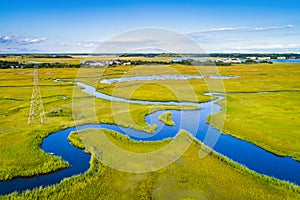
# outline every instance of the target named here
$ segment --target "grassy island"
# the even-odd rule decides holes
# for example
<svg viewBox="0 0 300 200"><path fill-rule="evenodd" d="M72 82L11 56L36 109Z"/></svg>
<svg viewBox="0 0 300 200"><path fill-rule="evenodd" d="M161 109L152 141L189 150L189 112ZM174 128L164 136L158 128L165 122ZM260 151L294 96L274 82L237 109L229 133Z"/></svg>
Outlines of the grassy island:
<svg viewBox="0 0 300 200"><path fill-rule="evenodd" d="M166 125L170 126L174 126L175 124L175 123L172 118L172 113L170 112L165 112L161 114L159 118L159 120L166 124Z"/></svg>

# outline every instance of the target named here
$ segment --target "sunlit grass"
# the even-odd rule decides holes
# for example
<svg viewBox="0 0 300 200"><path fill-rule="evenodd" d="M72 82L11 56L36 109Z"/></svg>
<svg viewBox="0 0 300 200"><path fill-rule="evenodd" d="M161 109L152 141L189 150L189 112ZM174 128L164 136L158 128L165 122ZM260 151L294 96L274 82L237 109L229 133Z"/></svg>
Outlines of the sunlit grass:
<svg viewBox="0 0 300 200"><path fill-rule="evenodd" d="M270 151L283 156L289 155L300 160L300 137L299 133L300 127L300 92L275 92L274 93L252 94L233 94L227 95L226 104L226 112L225 123L223 129L218 123L223 116L223 113L216 114L212 124L224 132L249 141ZM221 101L220 104L224 105L225 101Z"/></svg>
<svg viewBox="0 0 300 200"><path fill-rule="evenodd" d="M166 125L170 126L174 126L175 124L175 123L172 119L172 113L170 112L165 112L163 113L159 116L159 120L166 124Z"/></svg>
<svg viewBox="0 0 300 200"><path fill-rule="evenodd" d="M157 106L129 105L125 103L120 103L116 102L112 109L110 101L95 99L82 92L79 87L74 87L73 83L52 82L57 78L71 80L75 80L77 75L78 69L39 69L40 88L46 114L45 124L41 125L34 124L28 125L27 122L33 85L33 78L32 69L19 70L11 69L9 70L0 70L0 78L1 76L0 87L1 94L0 101L0 163L0 180L6 180L21 176L31 176L50 172L68 166L59 158L48 155L39 148L43 138L53 132L60 130L64 128L81 124L94 123L107 123L120 125L146 131L151 133L155 130L156 126L149 126L144 119L145 115L161 109L180 109L180 107L172 106L165 107ZM74 119L72 114L74 105L72 102L73 94L74 89L81 99L78 103L83 106L81 119L77 119L75 124ZM87 76L92 74L97 76L98 69L84 69L84 72ZM85 103L90 101L88 99L94 100L96 106L90 107ZM96 111L95 117L87 114ZM193 109L188 107L185 109Z"/></svg>
<svg viewBox="0 0 300 200"><path fill-rule="evenodd" d="M232 134L237 137L245 139L279 155L288 155L298 159L300 150L299 147L300 136L299 131L299 114L298 112L300 103L299 99L300 85L300 64L280 63L275 63L271 65L267 64L236 65L225 67L218 67L219 73L226 76L240 76L240 78L223 80L224 88L215 87L214 90L208 90L206 83L213 85L216 80L210 79L205 80L199 79L192 79L187 82L180 80L173 80L155 81L155 83L148 83L144 81L140 81L108 84L98 84L98 90L104 93L125 98L133 99L159 101L196 101L201 102L210 100L210 97L204 95L205 92L227 92L227 99L221 104L226 107L227 112L218 114L214 116L213 125L220 129L225 133ZM169 66L165 69L161 66L157 68L164 73L170 74L174 70L182 74L198 74L214 75L215 71L208 67L197 67L189 66L176 65ZM144 66L141 68L131 70L123 76L148 75L156 74L154 66ZM196 95L191 92L187 92L187 88L192 88ZM222 129L223 118L226 113L225 124ZM257 92L271 92L267 94L254 94ZM116 70L119 68L109 69L110 70ZM233 94L235 93L245 93L243 94Z"/></svg>
<svg viewBox="0 0 300 200"><path fill-rule="evenodd" d="M185 153L173 163L159 170L148 173L130 173L119 171L102 164L93 157L91 163L91 168L87 173L65 180L60 184L42 189L24 193L19 196L15 193L9 196L10 198L45 199L118 199L214 199L298 199L300 194L298 187L260 175L250 171L223 157L213 152L201 159L198 156L201 149L201 143L194 141ZM137 142L130 140L126 137L107 130L89 130L79 133L83 143L95 143L101 134L105 134L114 144L131 152L148 152L155 149L164 147L171 140L166 140L158 143L144 142ZM191 139L189 135L185 133L181 133L186 138ZM92 151L93 156L96 153Z"/></svg>
<svg viewBox="0 0 300 200"><path fill-rule="evenodd" d="M0 70L0 180L5 180L23 176L37 175L50 172L68 166L60 158L48 155L39 148L43 138L51 133L70 126L74 126L74 116L77 124L96 123L110 123L145 131L152 133L156 126L149 126L144 119L145 115L161 109L183 109L172 105L167 107L119 103L114 103L113 108L110 101L95 99L82 92L80 88L73 85L77 75L78 69L40 69L40 86L46 114L45 125L27 125L27 121L33 84L33 78L32 69L14 70ZM148 196L165 199L167 198L224 199L229 196L233 199L295 199L299 198L298 188L290 185L249 172L242 167L214 154L202 159L198 159L199 147L194 143L185 154L177 161L166 168L147 174L133 174L117 171L102 165L96 160L92 159L92 167L88 173L68 179L59 185L22 194L23 197L57 199L77 197L83 198L116 198L124 195L124 199L137 199ZM242 76L240 79L223 80L226 92L241 92L246 94L227 94L226 106L224 101L220 102L227 110L223 131L227 133L254 143L268 150L281 155L290 155L298 159L300 150L299 119L299 91L300 69L298 64L260 64L258 65L240 65L218 68L222 75ZM162 73L170 74L172 70L166 69L162 66L143 66L138 72L134 71L132 66L118 66L103 70L99 69L84 69L79 78L89 84L97 84L99 91L117 96L146 100L161 101L176 100L206 101L211 98L202 94L209 91L204 80L192 79L187 82L196 94L184 96L186 89L182 81L169 80L146 84L140 83L121 83L117 93L113 93L113 85L98 84L100 79L122 77L125 73L130 76L139 75L150 75ZM168 142L156 143L138 143L118 135L107 133L112 141L124 149L138 152L151 151L160 148ZM199 75L199 70L206 74L213 75L214 71L207 67L192 67L179 65L169 66L182 74L194 74ZM71 101L74 96L73 89L77 92L79 98L78 105L85 105L78 115L73 116L74 106ZM182 99L178 98L168 87L174 87L178 94L182 94ZM217 120L212 122L215 127L222 129ZM262 91L275 91L267 94L253 94ZM58 78L72 82L52 82ZM85 106L91 100L95 103L93 107ZM217 119L223 115L221 113L213 116ZM141 85L135 90L136 84ZM55 114L58 109L61 114ZM80 141L76 135L74 139ZM215 80L209 80L214 84Z"/></svg>

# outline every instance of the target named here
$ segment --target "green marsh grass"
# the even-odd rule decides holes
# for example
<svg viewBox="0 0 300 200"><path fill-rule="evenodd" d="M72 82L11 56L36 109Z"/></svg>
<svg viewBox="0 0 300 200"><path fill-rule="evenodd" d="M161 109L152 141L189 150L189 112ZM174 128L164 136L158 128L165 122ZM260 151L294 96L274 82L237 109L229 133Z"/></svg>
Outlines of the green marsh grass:
<svg viewBox="0 0 300 200"><path fill-rule="evenodd" d="M169 198L178 199L186 198L203 199L275 199L299 199L299 187L257 174L219 155L212 153L203 159L198 158L200 144L195 143L184 153L180 159L169 166L158 171L145 174L133 174L118 171L103 165L93 157L91 161L91 169L85 174L66 179L58 185L26 192L19 195L15 193L9 196L0 197L0 199L14 198L19 199L53 199L74 198L89 199L93 198L110 199L129 199L154 198L165 199ZM75 81L78 69L40 69L40 86L47 118L44 125L27 125L27 118L29 110L33 79L32 70L26 69L20 70L10 69L0 71L0 180L9 180L13 178L37 175L51 172L68 166L61 158L46 154L40 148L41 143L44 138L53 132L75 125L72 111L73 82L52 82L57 78ZM232 93L237 92L246 94L228 94L226 102L227 110L223 132L245 139L275 153L282 155L291 155L299 160L299 112L299 81L300 71L299 64L278 64L268 65L262 64L254 65L235 65L228 67L219 67L220 73L226 75L241 76L240 79L223 80L227 92ZM144 119L145 115L161 109L183 109L175 106L162 107L156 106L130 105L129 109L121 103L115 103L118 113L117 118L113 117L110 101L95 99L97 123L109 123L151 132L156 128L146 124ZM157 143L137 143L106 131L112 141L124 149L140 152L147 150L151 151L166 145L168 141L164 141ZM160 84L143 86L131 94L128 98L143 99L143 91L153 92L152 100L163 101L177 100L172 92L165 92L163 96L156 92L156 88L166 91ZM98 69L86 69L86 83L94 83L99 79L105 77L114 78L122 76L121 71L131 71L131 66L119 66L106 70L101 76L97 75ZM196 92L197 99L192 101L206 101L211 99L202 94L207 91L205 83L200 80L193 79L188 81ZM197 72L193 67L175 65L171 66L183 74L193 74ZM152 75L159 72L155 66L145 66L139 75ZM109 94L114 91L108 85L98 84L98 90ZM96 121L83 113L83 118L78 120L79 125ZM72 134L69 139L78 141L78 145L87 141L78 136ZM178 90L184 92L184 88L180 88L180 81L163 81L168 85L177 84ZM93 97L80 92L80 88L76 87L83 101ZM65 115L52 115L48 113L62 108ZM130 90L132 86L126 83L120 83L124 90ZM209 67L202 67L201 70L208 74L213 74ZM266 94L253 94L264 91L272 91ZM211 125L221 129L216 122ZM221 117L220 113L213 117ZM221 105L225 106L224 102L220 101ZM125 95L120 92L119 96ZM67 97L63 100L62 95ZM191 107L186 109L196 109Z"/></svg>
<svg viewBox="0 0 300 200"><path fill-rule="evenodd" d="M300 194L299 187L261 175L255 173L212 151L205 157L201 159L198 156L200 151L210 151L207 147L199 148L203 145L198 141L193 140L193 142L186 152L177 160L168 166L154 172L138 174L119 171L105 166L95 159L93 150L92 153L91 168L85 174L66 179L58 185L26 192L19 195L15 193L8 196L2 197L2 199L10 198L19 199L105 199L298 199ZM166 140L159 142L138 142L130 140L126 137L117 133L111 131L105 130L104 131L91 129L78 133L83 144L93 144L97 139L100 134L105 134L112 142L120 147L133 152L148 152L166 145L171 140ZM188 134L184 132L179 134L190 140L193 138ZM94 137L84 137L91 134Z"/></svg>
<svg viewBox="0 0 300 200"><path fill-rule="evenodd" d="M175 124L175 123L172 119L172 113L170 112L165 112L163 113L159 116L159 120L166 124L166 125L170 126L174 126Z"/></svg>

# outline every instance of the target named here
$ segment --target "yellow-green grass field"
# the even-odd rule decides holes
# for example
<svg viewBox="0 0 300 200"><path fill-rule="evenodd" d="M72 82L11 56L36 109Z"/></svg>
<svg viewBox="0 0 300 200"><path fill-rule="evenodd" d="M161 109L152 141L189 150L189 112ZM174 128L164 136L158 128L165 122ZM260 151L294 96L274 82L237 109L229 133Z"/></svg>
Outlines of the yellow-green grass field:
<svg viewBox="0 0 300 200"><path fill-rule="evenodd" d="M205 80L211 85L218 81L213 79L201 80L203 79L192 79L188 81L178 80L167 80L155 81L155 83L148 83L144 81L127 82L108 84L98 84L98 90L104 93L125 98L158 101L197 101L201 102L210 100L210 97L204 95L205 92L227 92L227 99L219 103L225 108L222 113L214 115L215 119L212 124L224 133L233 135L246 140L279 155L288 155L300 160L300 101L299 95L300 89L300 64L275 64L266 64L236 65L224 67L218 67L220 74L226 76L240 76L240 79L227 79L223 80L224 88L220 88L214 87L214 90L208 90ZM213 70L208 67L194 67L175 65L173 67L182 74L199 74L199 70L205 74L212 74ZM147 75L156 74L153 70L154 66L148 66L150 73L146 70L137 74ZM160 69L160 71L170 73L171 70L166 70ZM196 93L187 92L192 88ZM224 114L226 115L224 127L223 120Z"/></svg>
<svg viewBox="0 0 300 200"><path fill-rule="evenodd" d="M75 56L71 58L35 58L28 56L21 56L23 55L17 56L13 55L4 58L0 58L0 60L5 61L15 62L26 63L34 62L41 63L55 63L74 64L82 64L82 61L88 60L99 61L118 60L129 60L136 61L140 60L145 61L168 61L168 57L163 57L149 58L140 56L132 57L115 57L95 56L87 56L89 57L83 56Z"/></svg>
<svg viewBox="0 0 300 200"><path fill-rule="evenodd" d="M222 132L234 135L234 136L251 142L267 150L282 156L286 156L288 155L300 160L300 92L275 92L274 93L252 94L253 93L245 94L233 94L227 95L226 108L226 115L223 129L218 122L224 115L224 113L215 114L215 118L212 123L215 127L222 130ZM225 104L222 100L221 105Z"/></svg>
<svg viewBox="0 0 300 200"><path fill-rule="evenodd" d="M175 123L172 119L172 113L170 112L165 112L163 113L159 116L159 120L166 124L166 125L170 126L174 126L175 124Z"/></svg>
<svg viewBox="0 0 300 200"><path fill-rule="evenodd" d="M0 180L6 180L21 176L30 176L49 172L67 166L60 158L55 157L45 154L39 147L44 137L51 133L71 126L75 126L72 110L72 100L74 85L73 83L53 82L55 78L66 79L75 79L78 69L39 69L40 81L40 88L46 114L45 124L41 125L37 124L27 124L30 105L30 101L33 87L33 78L32 69L16 70L8 69L10 70L0 70L0 89L1 93L0 102ZM124 126L152 132L155 127L147 125L144 120L144 115L163 108L160 106L153 106L129 105L122 103L115 103L112 110L110 101L95 99L97 117L87 116L95 107L85 108L81 118L76 120L76 125L90 123L115 123ZM80 96L78 103L84 105L92 98L82 92L80 88L76 87L75 89ZM86 74L95 73L94 69L85 69ZM169 106L165 109L179 109L179 107ZM111 114L117 110L117 113Z"/></svg>
<svg viewBox="0 0 300 200"><path fill-rule="evenodd" d="M199 147L194 143L179 161L168 167L149 174L132 174L117 171L102 165L96 160L92 159L92 167L88 173L68 179L56 186L25 193L20 196L13 194L14 198L47 198L60 199L66 197L101 197L109 199L124 195L124 199L146 197L150 195L164 199L169 197L175 199L185 198L230 199L258 199L262 198L277 199L299 199L299 188L291 185L259 176L215 154L199 159ZM0 180L7 180L21 176L31 176L49 172L68 166L61 159L47 154L39 149L42 139L51 133L67 127L75 125L74 120L72 102L74 83L79 69L40 69L40 87L46 113L45 125L27 125L27 118L29 110L33 79L32 69L9 69L0 71L0 171ZM290 155L299 159L299 91L300 69L298 64L260 64L256 65L238 65L218 68L222 75L236 75L242 78L236 79L224 80L226 92L238 92L244 94L227 94L226 111L225 125L222 129L218 123L213 124L224 132L243 138L277 154ZM95 123L112 123L145 131L152 132L155 127L151 127L145 123L144 116L159 109L181 109L174 106L164 107L160 106L128 105L121 103L115 103L112 109L110 101L95 99L96 119L90 115L91 111L87 110L75 116L76 124ZM159 101L178 100L177 96L165 86L176 84L177 89L184 94L185 88L181 88L180 80L172 81L167 80L145 85L135 90L137 82L131 83L119 83L117 92L112 95L124 97L121 88L125 91L135 91L127 98L144 99L143 92L147 90L148 98ZM104 71L100 69L83 69L79 79L89 84L96 83L99 79L121 77L126 72L129 76L138 75L151 75L159 73L170 73L169 69L163 71L155 70L155 66L144 66L132 74L133 66L120 66L109 68ZM206 101L211 98L202 94L208 91L204 81L197 79L187 81L196 92L196 99L193 94L191 101ZM126 149L143 149L144 144L115 138L114 142ZM198 74L198 69L194 67L175 65L171 67L183 74ZM78 106L94 98L82 93L79 87L75 87ZM112 84L98 84L98 90L109 94L113 92ZM149 150L160 147L160 143L146 144ZM201 67L201 71L207 74L214 73L209 67ZM74 82L52 82L57 78ZM262 91L272 91L272 93L260 94L252 93ZM162 88L163 96L156 88ZM219 104L225 106L225 100ZM56 110L61 110L60 114L56 114ZM70 141L79 139L70 137ZM220 117L221 113L214 117Z"/></svg>
<svg viewBox="0 0 300 200"><path fill-rule="evenodd" d="M59 184L45 189L38 189L31 192L29 191L19 195L15 193L3 198L26 199L223 199L296 199L300 198L299 187L293 186L252 172L215 153L211 153L206 157L201 159L198 157L201 145L198 141L194 141L185 153L173 163L159 170L147 173L132 173L124 172L105 166L95 159L95 152L91 151L93 155L90 170L83 175L79 175L65 180ZM91 130L82 131L76 134L77 143L87 146L93 144L104 134L116 145L129 151L143 153L159 149L168 144L171 140L167 140L160 142L138 142L130 140L126 137L111 131L105 130ZM182 142L192 139L190 135L183 132L180 134Z"/></svg>
<svg viewBox="0 0 300 200"><path fill-rule="evenodd" d="M224 87L226 92L250 92L273 91L289 91L300 90L299 80L300 70L299 64L273 63L275 64L258 64L244 65L246 64L214 68L215 67L200 67L177 65L172 65L156 66L156 65L133 67L122 66L115 68L110 68L104 71L103 74L105 79L119 77L144 76L163 74L178 74L211 75L215 75L217 69L222 76L241 76L241 78L235 79L224 79L223 81ZM172 91L167 92L165 88L164 91L161 87L169 87L176 92L179 91L184 91L190 83L196 94L199 101L204 92L225 92L218 80L207 78L205 79L192 79L187 81L179 80L170 80L156 81L149 87L144 86L142 89L147 90L151 93L161 90L167 93L163 93L163 95L153 95L152 100L166 100L178 101L174 94L171 94ZM128 92L120 89L125 86L130 91L134 91L137 85L145 86L144 82L149 83L146 81L137 81L133 82L128 82L98 85L98 89L102 92L113 95L128 98ZM146 99L141 95L146 92L137 90L135 95L130 98L132 99ZM207 87L219 83L213 89L209 90ZM117 74L111 75L116 71L121 72ZM197 101L194 98L189 101ZM130 70L126 73L122 73L127 70ZM184 85L181 88L180 85ZM118 91L118 93L113 92Z"/></svg>

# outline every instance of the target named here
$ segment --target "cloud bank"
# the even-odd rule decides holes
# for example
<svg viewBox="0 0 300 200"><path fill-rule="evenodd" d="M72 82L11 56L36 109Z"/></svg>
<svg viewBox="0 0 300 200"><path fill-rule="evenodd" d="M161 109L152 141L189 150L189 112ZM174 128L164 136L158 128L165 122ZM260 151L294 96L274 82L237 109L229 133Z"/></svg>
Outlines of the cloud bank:
<svg viewBox="0 0 300 200"><path fill-rule="evenodd" d="M22 45L27 45L36 43L40 43L45 41L48 39L44 37L42 38L35 38L31 39L29 38L25 38L19 35L15 35L11 36L7 35L8 36L1 36L0 34L0 42L1 44L5 44Z"/></svg>
<svg viewBox="0 0 300 200"><path fill-rule="evenodd" d="M203 30L187 33L187 35L192 36L197 36L198 34L209 33L227 32L240 31L268 31L282 29L287 29L295 27L295 26L291 24L287 24L289 25L275 26L257 27L224 27L209 29Z"/></svg>

